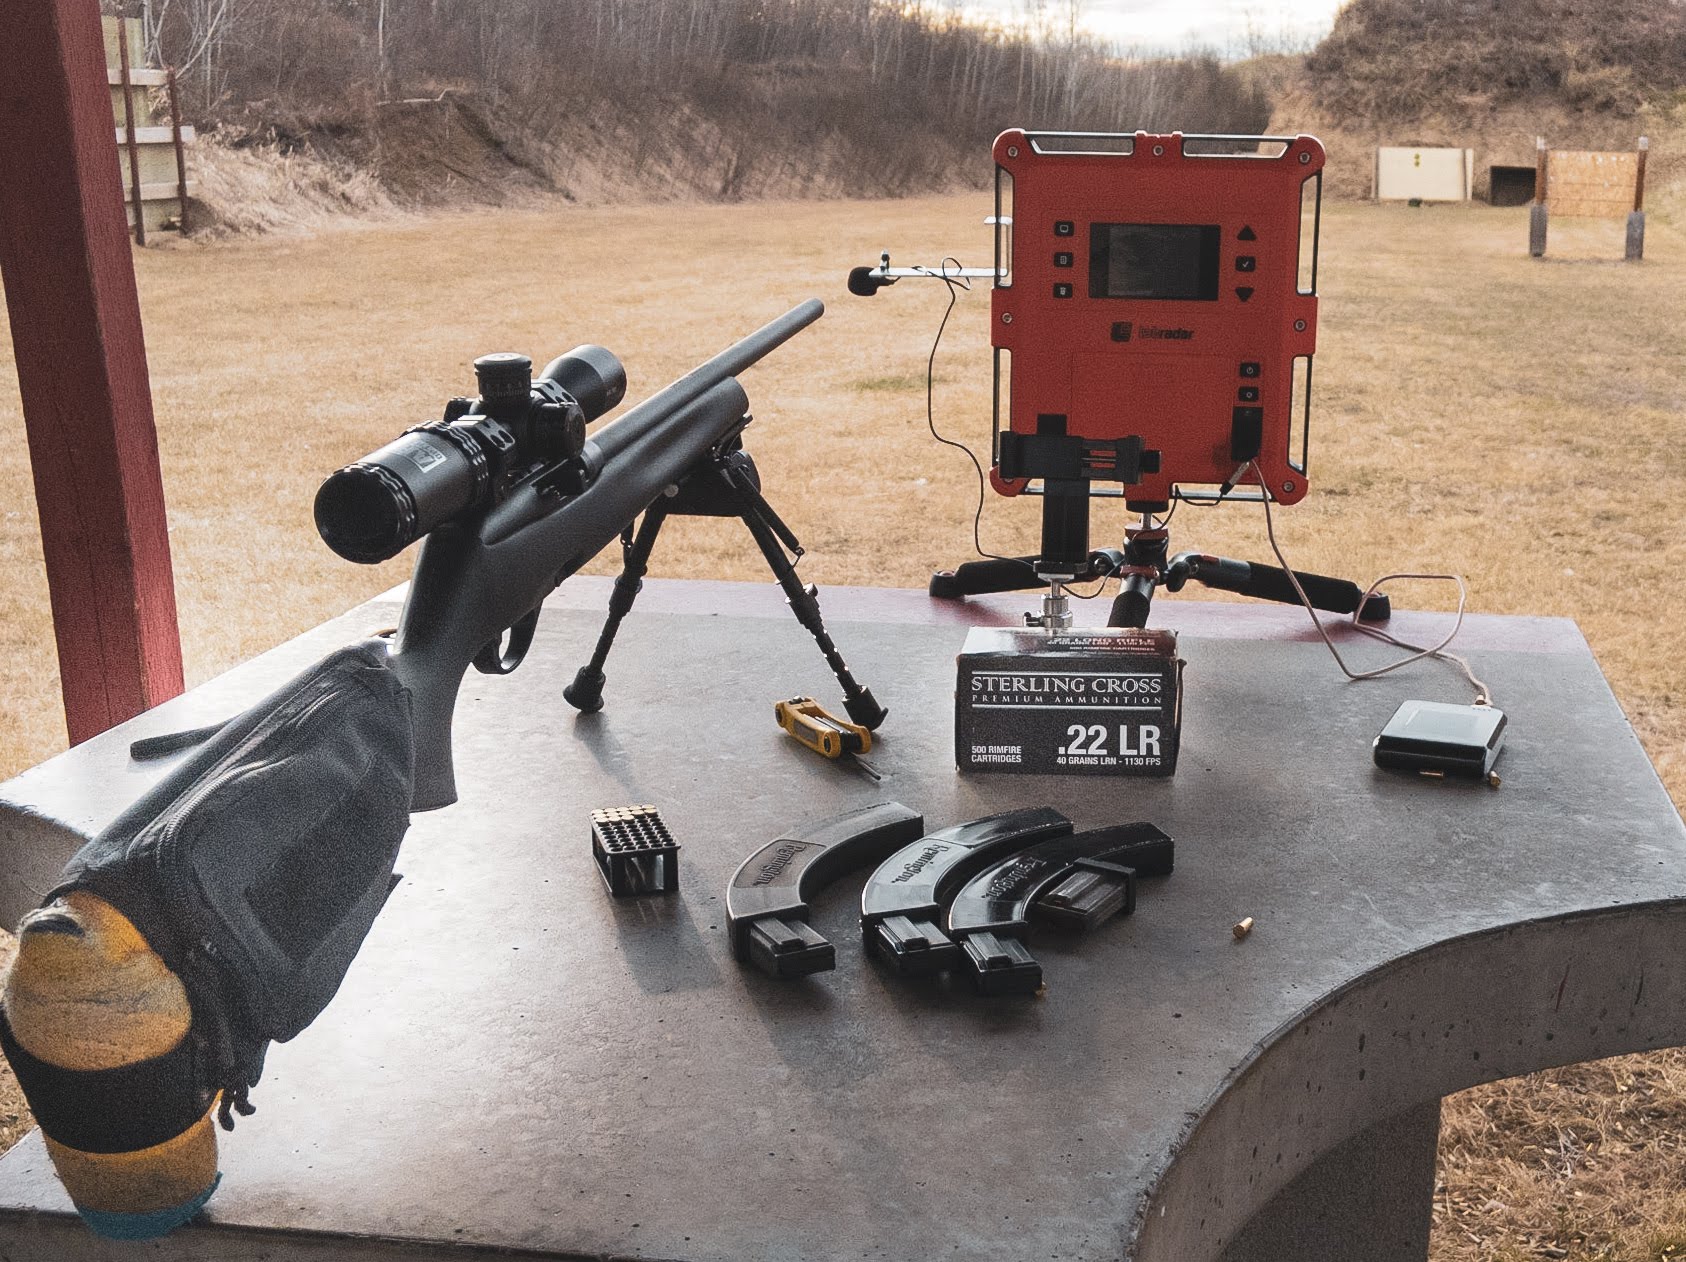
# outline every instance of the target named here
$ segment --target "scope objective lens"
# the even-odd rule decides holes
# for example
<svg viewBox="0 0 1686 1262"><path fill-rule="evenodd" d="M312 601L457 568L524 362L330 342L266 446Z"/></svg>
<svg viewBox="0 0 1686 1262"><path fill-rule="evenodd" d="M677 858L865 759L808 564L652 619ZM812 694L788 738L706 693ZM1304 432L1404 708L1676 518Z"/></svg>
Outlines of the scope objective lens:
<svg viewBox="0 0 1686 1262"><path fill-rule="evenodd" d="M371 564L389 559L418 538L472 506L483 496L487 482L486 461L472 435L459 426L439 424L410 430L392 442L330 476L319 489L314 506L317 531L332 550L350 561Z"/></svg>

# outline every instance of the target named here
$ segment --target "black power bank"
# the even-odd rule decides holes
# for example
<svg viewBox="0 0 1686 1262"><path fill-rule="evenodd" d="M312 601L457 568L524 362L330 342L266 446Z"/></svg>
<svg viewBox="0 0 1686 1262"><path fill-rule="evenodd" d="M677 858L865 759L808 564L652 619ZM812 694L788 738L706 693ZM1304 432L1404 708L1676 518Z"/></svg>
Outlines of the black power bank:
<svg viewBox="0 0 1686 1262"><path fill-rule="evenodd" d="M1411 700L1400 705L1373 743L1375 764L1382 767L1479 779L1489 776L1498 757L1506 725L1506 714L1492 706L1451 704Z"/></svg>

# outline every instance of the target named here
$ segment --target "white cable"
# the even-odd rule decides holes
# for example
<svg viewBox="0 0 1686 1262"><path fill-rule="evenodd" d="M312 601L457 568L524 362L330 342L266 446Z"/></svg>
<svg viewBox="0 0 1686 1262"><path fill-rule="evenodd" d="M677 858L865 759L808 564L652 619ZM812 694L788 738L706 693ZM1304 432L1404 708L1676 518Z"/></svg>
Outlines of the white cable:
<svg viewBox="0 0 1686 1262"><path fill-rule="evenodd" d="M1411 651L1408 656L1371 670L1355 671L1347 665L1328 633L1276 539L1271 508L1273 495L1256 461L1248 462L1261 488L1269 543L1283 571L1324 642L1345 675L1354 680L1375 678L1429 656L1457 664L1476 691L1476 705L1491 705L1490 689L1474 673L1466 658L1445 651L1461 628L1467 600L1467 588L1461 575L1408 573L1389 574L1375 580L1365 592L1351 616L1350 625L1363 634ZM1459 597L1454 627L1438 644L1428 648L1408 643L1380 629L1364 625L1359 619L1367 602L1387 582L1406 579L1452 581L1458 585Z"/></svg>

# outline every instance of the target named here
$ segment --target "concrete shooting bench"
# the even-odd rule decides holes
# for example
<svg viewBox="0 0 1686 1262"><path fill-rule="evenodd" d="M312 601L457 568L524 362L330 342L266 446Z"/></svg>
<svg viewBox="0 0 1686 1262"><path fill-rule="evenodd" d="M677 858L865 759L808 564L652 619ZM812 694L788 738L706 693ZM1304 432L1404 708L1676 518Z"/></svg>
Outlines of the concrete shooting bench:
<svg viewBox="0 0 1686 1262"><path fill-rule="evenodd" d="M892 711L871 758L883 782L804 750L774 726L772 702L801 692L835 703L835 683L773 585L649 581L609 661L605 711L579 717L560 695L596 639L608 580L573 579L554 596L525 668L507 678L468 674L455 722L458 804L413 819L395 891L332 1006L294 1042L272 1048L252 1116L222 1138L224 1183L198 1221L143 1254L197 1262L546 1259L1099 1261L1422 1259L1427 1247L1440 1097L1469 1085L1564 1063L1686 1042L1686 831L1572 622L1472 616L1459 642L1511 718L1500 788L1379 771L1370 741L1402 699L1469 700L1457 670L1426 662L1378 682L1348 683L1296 608L1159 599L1152 622L1179 630L1187 669L1181 766L1170 780L958 775L952 761L954 661L969 623L1015 624L1030 596L945 604L908 590L822 590L828 624L851 667ZM725 933L724 886L742 858L787 828L882 799L921 810L930 829L1021 806L1054 804L1081 828L1148 819L1177 839L1175 875L1143 881L1136 911L1081 941L1033 938L1048 984L1041 998L979 999L962 979L907 983L870 964L858 947L859 872L820 894L812 923L839 948L836 972L782 983L735 963ZM224 718L330 650L396 620L398 595L387 595L0 786L0 916L15 924L78 844L163 772L128 760L129 740ZM35 1132L0 1160L0 1259L126 1260L134 1251L95 1240L74 1217ZM678 895L612 901L589 854L590 810L653 802L682 846ZM1400 635L1435 635L1445 616L1398 614ZM1385 650L1352 636L1357 657L1379 662Z"/></svg>

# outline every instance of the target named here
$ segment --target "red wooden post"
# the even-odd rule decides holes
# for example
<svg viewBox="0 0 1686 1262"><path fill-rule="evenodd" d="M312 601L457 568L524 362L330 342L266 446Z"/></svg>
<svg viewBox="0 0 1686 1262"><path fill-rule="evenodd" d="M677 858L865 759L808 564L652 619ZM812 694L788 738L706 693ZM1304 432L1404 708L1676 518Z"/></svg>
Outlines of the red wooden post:
<svg viewBox="0 0 1686 1262"><path fill-rule="evenodd" d="M0 41L0 171L0 277L4 281L39 513L70 739L77 743L182 691L182 669L165 512L136 284L125 218L98 0L33 0L7 6L6 37Z"/></svg>

